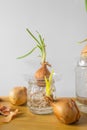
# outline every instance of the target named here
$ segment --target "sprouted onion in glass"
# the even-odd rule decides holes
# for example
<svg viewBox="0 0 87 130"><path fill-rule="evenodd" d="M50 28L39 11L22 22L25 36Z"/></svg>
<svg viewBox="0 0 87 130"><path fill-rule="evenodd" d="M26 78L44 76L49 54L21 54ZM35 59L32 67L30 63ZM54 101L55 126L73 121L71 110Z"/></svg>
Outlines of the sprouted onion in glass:
<svg viewBox="0 0 87 130"><path fill-rule="evenodd" d="M33 52L37 49L41 50L40 51L41 62L41 66L35 73L35 75L34 75L37 81L38 86L42 86L40 87L44 86L43 87L45 86L44 77L49 78L50 72L47 67L47 66L51 66L46 60L46 46L44 41L44 37L43 39L42 37L37 31L38 35L38 39L33 35L31 31L27 28L28 29L26 29L29 35L35 40L36 44L36 46L30 51L26 54L17 58L18 59L24 58L31 54Z"/></svg>

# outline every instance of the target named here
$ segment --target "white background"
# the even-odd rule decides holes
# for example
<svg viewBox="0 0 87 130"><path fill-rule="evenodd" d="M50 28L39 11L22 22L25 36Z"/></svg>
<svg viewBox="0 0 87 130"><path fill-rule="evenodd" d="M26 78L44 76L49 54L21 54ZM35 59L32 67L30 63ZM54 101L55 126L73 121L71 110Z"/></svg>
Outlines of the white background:
<svg viewBox="0 0 87 130"><path fill-rule="evenodd" d="M34 47L35 43L26 31L26 28L28 28L33 32L36 37L37 35L36 31L37 31L42 34L45 40L47 52L47 60L52 66L55 71L58 75L60 80L56 82L56 86L57 96L75 96L75 69L76 63L81 51L85 44L80 45L76 43L86 38L87 36L87 12L85 11L85 7L84 0L0 0L0 96L4 95L8 95L10 90L15 86L24 86L28 87L28 75L29 75L33 74L40 65L40 59L38 56L38 51L32 54L28 57L24 59L18 60L16 58L24 54L30 50Z"/></svg>

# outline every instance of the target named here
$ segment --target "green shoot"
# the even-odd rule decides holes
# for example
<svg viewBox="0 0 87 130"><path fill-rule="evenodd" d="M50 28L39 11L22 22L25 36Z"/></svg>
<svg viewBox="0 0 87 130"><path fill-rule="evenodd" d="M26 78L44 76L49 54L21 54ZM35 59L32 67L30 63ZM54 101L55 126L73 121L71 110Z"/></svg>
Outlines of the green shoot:
<svg viewBox="0 0 87 130"><path fill-rule="evenodd" d="M51 86L53 77L52 79L54 73L53 69L50 75L48 80L45 76L46 89L46 96L49 97L52 95Z"/></svg>
<svg viewBox="0 0 87 130"><path fill-rule="evenodd" d="M87 13L87 0L85 0L85 7Z"/></svg>
<svg viewBox="0 0 87 130"><path fill-rule="evenodd" d="M21 59L26 57L32 53L33 51L34 53L34 49L35 51L37 47L40 51L41 61L41 63L47 62L46 61L46 51L45 46L46 48L44 41L44 40L41 35L37 32L38 33L38 37L39 39L36 38L28 28L26 30L31 37L35 40L36 44L36 46L30 51L26 54L17 58L17 59Z"/></svg>
<svg viewBox="0 0 87 130"><path fill-rule="evenodd" d="M79 43L80 44L84 42L87 42L87 39L84 40L77 43Z"/></svg>
<svg viewBox="0 0 87 130"><path fill-rule="evenodd" d="M24 55L17 58L18 59L24 58L31 54L37 47L38 46L35 47L29 52Z"/></svg>

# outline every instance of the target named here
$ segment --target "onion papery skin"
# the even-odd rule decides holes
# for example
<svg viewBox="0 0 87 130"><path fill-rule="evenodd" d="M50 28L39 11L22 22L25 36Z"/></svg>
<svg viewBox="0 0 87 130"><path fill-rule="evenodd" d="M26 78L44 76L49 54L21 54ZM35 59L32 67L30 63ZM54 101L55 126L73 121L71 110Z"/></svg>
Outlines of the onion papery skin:
<svg viewBox="0 0 87 130"><path fill-rule="evenodd" d="M41 67L41 68L38 69L35 74L35 78L37 81L37 85L43 87L45 87L45 82L44 78L46 77L48 79L50 75L50 72L47 67L46 63L43 63Z"/></svg>
<svg viewBox="0 0 87 130"><path fill-rule="evenodd" d="M70 98L60 98L56 100L52 102L53 101L50 101L50 105L52 106L54 114L55 114L58 119L59 120L64 123L66 124L70 124L74 123L78 121L80 117L80 112L74 100Z"/></svg>
<svg viewBox="0 0 87 130"><path fill-rule="evenodd" d="M22 105L27 103L27 88L25 87L24 87L19 86L15 87L10 91L9 96L9 101L14 105Z"/></svg>

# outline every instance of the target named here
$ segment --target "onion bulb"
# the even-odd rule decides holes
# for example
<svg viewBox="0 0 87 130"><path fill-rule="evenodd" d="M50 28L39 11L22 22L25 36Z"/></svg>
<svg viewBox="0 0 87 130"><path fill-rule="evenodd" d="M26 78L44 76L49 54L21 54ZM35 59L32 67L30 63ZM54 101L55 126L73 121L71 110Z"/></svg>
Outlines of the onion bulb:
<svg viewBox="0 0 87 130"><path fill-rule="evenodd" d="M12 104L17 105L22 105L26 103L27 101L27 91L26 87L22 87L18 86L19 87L15 87L10 91L9 96L9 100Z"/></svg>
<svg viewBox="0 0 87 130"><path fill-rule="evenodd" d="M55 101L51 100L49 101L51 106L52 106L54 114L55 114L58 119L59 120L64 123L66 124L70 124L74 123L78 121L80 117L80 113L78 108L74 100L70 98L61 98L54 100Z"/></svg>
<svg viewBox="0 0 87 130"><path fill-rule="evenodd" d="M47 77L48 78L50 74L49 69L48 71L47 64L45 63L43 63L40 69L37 70L35 74L35 78L38 80L44 80L44 77Z"/></svg>
<svg viewBox="0 0 87 130"><path fill-rule="evenodd" d="M81 54L82 57L87 57L87 45L82 49ZM87 42L87 38L85 39L84 40L79 42L80 44L84 42Z"/></svg>
<svg viewBox="0 0 87 130"><path fill-rule="evenodd" d="M83 57L87 57L87 45L86 45L81 52L81 56Z"/></svg>
<svg viewBox="0 0 87 130"><path fill-rule="evenodd" d="M49 78L48 80L45 76L46 88L46 99L52 107L53 109L53 111L57 118L62 122L66 124L69 124L74 123L78 121L80 117L80 112L74 100L70 98L63 98L53 99L52 94L51 88L52 78L54 71L52 71L49 77Z"/></svg>
<svg viewBox="0 0 87 130"><path fill-rule="evenodd" d="M45 82L44 77L46 77L48 79L50 75L50 73L47 67L48 64L47 63L43 63L40 69L37 70L35 74L35 78L37 81L37 85L43 87L45 87Z"/></svg>

